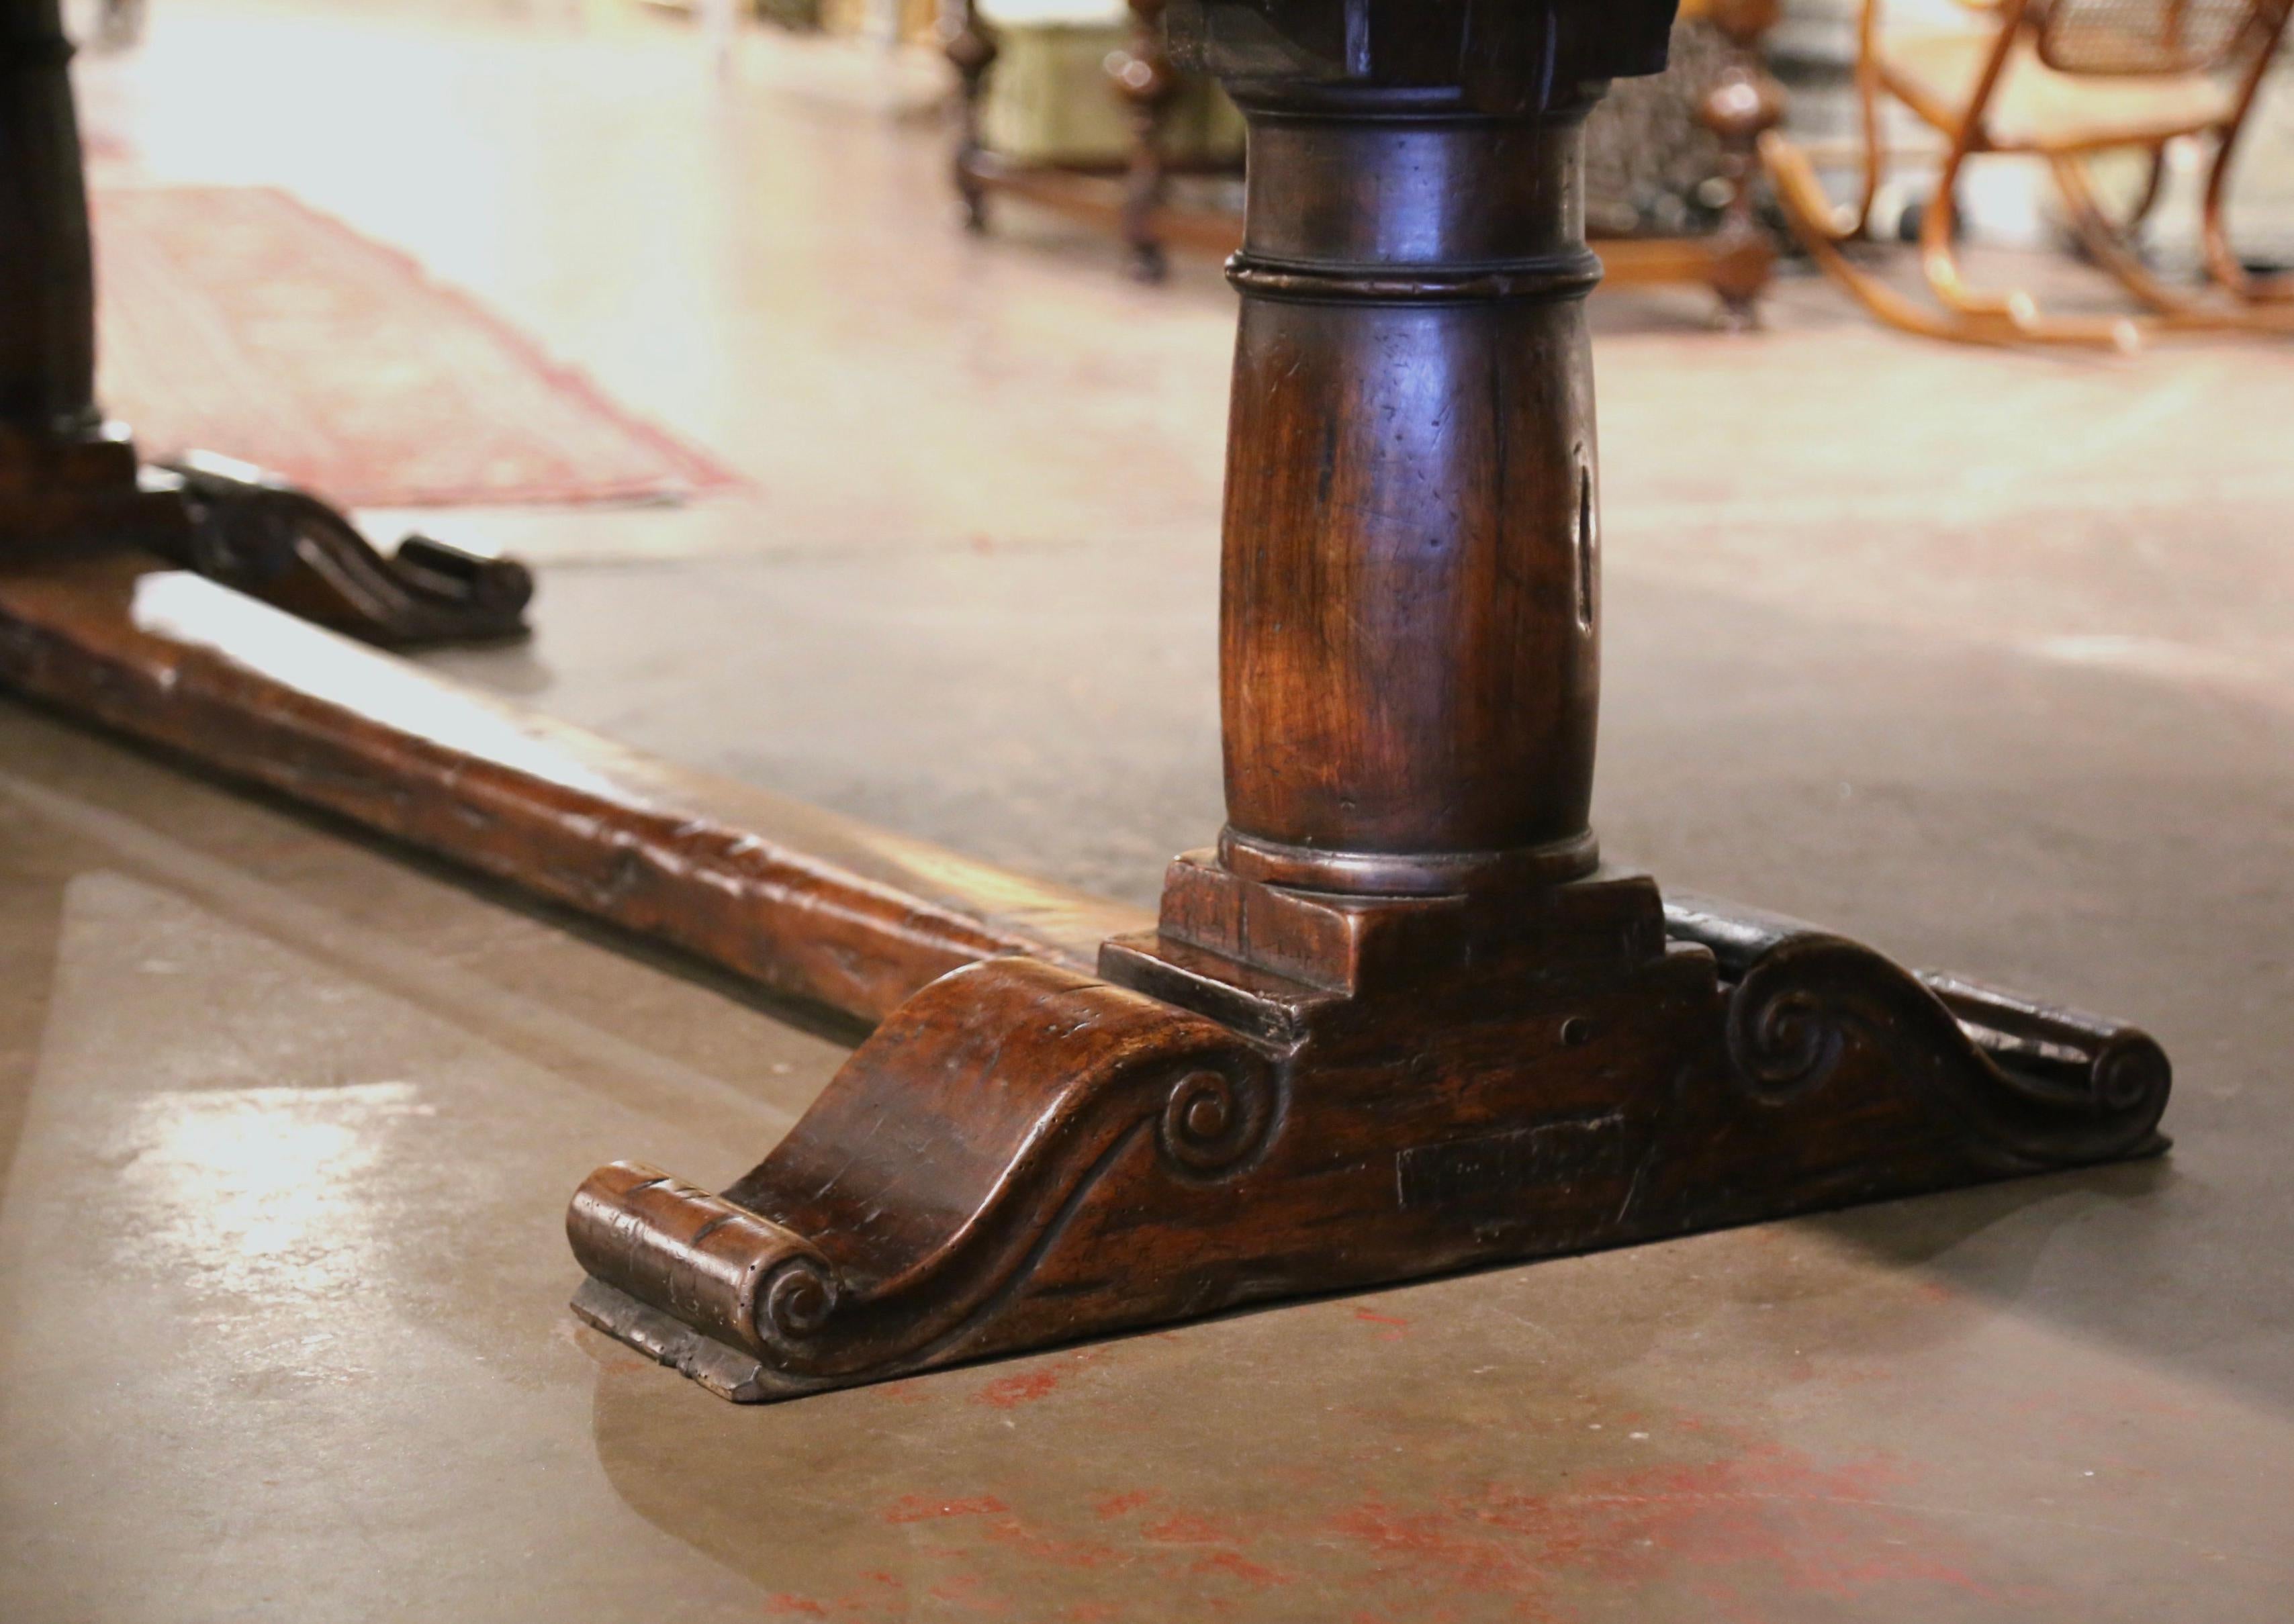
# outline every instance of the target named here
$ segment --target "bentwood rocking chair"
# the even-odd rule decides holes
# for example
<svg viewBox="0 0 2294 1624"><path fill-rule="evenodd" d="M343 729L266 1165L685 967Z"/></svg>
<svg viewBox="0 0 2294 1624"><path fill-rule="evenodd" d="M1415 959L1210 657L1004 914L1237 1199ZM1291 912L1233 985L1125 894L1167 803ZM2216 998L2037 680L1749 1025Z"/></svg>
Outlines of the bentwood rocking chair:
<svg viewBox="0 0 2294 1624"><path fill-rule="evenodd" d="M1990 30L1891 37L1882 27L1881 0L1863 0L1856 75L1861 109L1861 198L1853 210L1835 210L1822 193L1806 155L1772 134L1762 150L1786 214L1819 264L1881 320L1906 330L1977 343L2053 342L2133 346L2144 329L2294 331L2294 278L2254 276L2230 247L2224 218L2227 177L2241 134L2294 9L2294 0L1960 0L1991 23ZM1956 185L1969 158L1994 153L2038 157L2050 167L2071 227L2095 264L2115 278L2149 313L2141 321L2046 318L2028 294L1980 292L1965 280L1955 242ZM1940 172L1919 229L1922 270L1938 304L1930 307L1882 282L1843 254L1843 244L1866 234L1889 158L1881 115L1891 98L1945 138ZM2141 259L2132 240L2160 194L2170 146L2188 137L2210 142L2213 152L2204 187L2202 249L2211 290L2169 287ZM2091 160L2112 151L2148 155L2148 179L2123 218L2111 217L2090 176Z"/></svg>

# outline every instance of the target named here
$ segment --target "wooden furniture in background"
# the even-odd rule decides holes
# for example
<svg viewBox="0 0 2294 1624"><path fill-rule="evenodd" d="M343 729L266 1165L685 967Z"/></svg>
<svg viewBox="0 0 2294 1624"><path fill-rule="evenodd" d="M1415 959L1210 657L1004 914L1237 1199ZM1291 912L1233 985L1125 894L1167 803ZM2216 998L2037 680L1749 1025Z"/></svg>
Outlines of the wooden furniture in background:
<svg viewBox="0 0 2294 1624"><path fill-rule="evenodd" d="M1711 83L1695 94L1696 117L1717 142L1717 171L1712 177L1724 195L1716 226L1707 232L1595 234L1607 284L1621 286L1701 282L1714 291L1724 322L1741 329L1755 322L1759 298L1772 279L1777 245L1755 212L1760 174L1759 142L1785 118L1784 93L1764 69L1763 42L1781 16L1783 0L1685 0L1680 14L1683 26L1708 26L1723 43L1723 65Z"/></svg>
<svg viewBox="0 0 2294 1624"><path fill-rule="evenodd" d="M1127 0L1131 24L1129 42L1104 60L1107 91L1120 104L1128 133L1127 154L1113 161L1086 153L1000 151L985 137L990 77L1005 51L1002 31L983 14L978 0L959 0L946 52L957 72L960 95L959 132L953 173L969 230L986 230L989 197L997 192L1018 196L1118 232L1126 245L1130 272L1142 280L1160 280L1167 268L1167 245L1174 242L1222 254L1232 248L1237 233L1233 215L1223 208L1175 206L1167 184L1174 175L1233 176L1241 174L1241 150L1227 150L1213 129L1192 143L1199 150L1175 152L1171 126L1184 98L1195 100L1198 122L1215 109L1200 105L1211 87L1185 80L1174 69L1165 47L1162 0Z"/></svg>
<svg viewBox="0 0 2294 1624"><path fill-rule="evenodd" d="M2236 329L2294 333L2294 280L2251 277L2230 246L2225 219L2228 173L2261 85L2289 24L2290 0L1966 0L1983 19L1982 31L1890 36L1879 0L1865 0L1859 22L1857 79L1861 108L1861 198L1844 215L1828 202L1805 156L1777 134L1762 147L1788 218L1819 264L1881 320L1906 330L1974 343L2046 342L2133 347L2144 329ZM2047 318L2028 294L1979 291L1964 276L1956 244L1956 181L1972 158L1992 154L2038 156L2050 167L2073 228L2091 258L2151 313L2144 320ZM1867 233L1889 156L1882 113L1899 103L1946 142L1932 200L1920 222L1920 260L1935 308L1900 295L1854 264L1842 249ZM2142 261L2133 238L2162 188L2169 146L2189 137L2214 143L2204 190L2202 247L2215 298L2168 285ZM2088 177L2093 158L2123 150L2147 156L2150 179L2126 219L2111 219Z"/></svg>
<svg viewBox="0 0 2294 1624"><path fill-rule="evenodd" d="M811 1110L758 1167L719 1195L618 1163L585 1181L567 1214L584 1319L736 1400L784 1397L1249 1302L1622 1242L2159 1149L2168 1062L2139 1030L1891 962L1834 934L1729 905L1662 895L1649 876L1602 863L1588 823L1597 705L1600 528L1585 296L1600 271L1581 234L1581 112L1603 82L1661 62L1672 0L1440 5L1416 0L1174 0L1184 58L1224 77L1254 126L1230 432L1220 634L1228 820L1215 846L1173 863L1155 921L647 762L357 648L165 559L194 471L144 484L89 400L87 248L54 0L0 0L0 677L16 689L876 1023Z"/></svg>
<svg viewBox="0 0 2294 1624"><path fill-rule="evenodd" d="M1133 127L1129 158L1119 176L1104 163L1017 158L997 151L984 135L982 117L998 52L997 29L982 17L976 0L962 0L947 52L958 71L962 107L955 174L971 229L985 229L988 196L997 190L1021 196L1122 234L1134 273L1151 281L1162 276L1169 242L1224 256L1241 243L1241 221L1224 207L1171 206L1167 178L1175 172L1240 175L1241 155L1212 154L1208 162L1173 163L1167 121L1184 79L1171 69L1163 36L1164 0L1131 0L1133 43L1107 60L1108 90L1126 106ZM1761 67L1761 45L1781 13L1781 0L1688 0L1681 12L1684 24L1711 28L1724 44L1725 64L1711 82L1689 91L1696 116L1717 142L1713 179L1725 193L1715 230L1701 233L1632 231L1600 237L1606 280L1622 286L1699 282L1714 290L1723 319L1732 326L1750 326L1776 262L1775 244L1755 215L1759 139L1783 119L1783 93ZM1630 141L1631 129L1611 135Z"/></svg>

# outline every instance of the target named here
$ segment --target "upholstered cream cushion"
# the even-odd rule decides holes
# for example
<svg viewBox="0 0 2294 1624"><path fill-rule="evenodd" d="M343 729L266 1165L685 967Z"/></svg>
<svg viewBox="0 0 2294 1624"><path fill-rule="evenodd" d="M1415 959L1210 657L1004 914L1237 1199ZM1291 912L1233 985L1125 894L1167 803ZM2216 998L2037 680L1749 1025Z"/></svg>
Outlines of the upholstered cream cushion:
<svg viewBox="0 0 2294 1624"><path fill-rule="evenodd" d="M1110 54L1128 47L1135 33L1127 5L1116 0L1113 21L1009 21L1007 12L1036 6L1079 9L1086 0L1000 0L996 9L980 8L994 29L998 53L987 81L980 120L983 142L992 151L1022 163L1119 164L1132 150L1132 118L1104 67ZM1240 115L1215 82L1191 77L1182 80L1163 121L1163 150L1167 159L1182 164L1240 159L1244 135Z"/></svg>
<svg viewBox="0 0 2294 1624"><path fill-rule="evenodd" d="M985 21L997 28L1027 28L1045 26L1112 25L1127 22L1131 12L1126 0L978 0L978 12Z"/></svg>

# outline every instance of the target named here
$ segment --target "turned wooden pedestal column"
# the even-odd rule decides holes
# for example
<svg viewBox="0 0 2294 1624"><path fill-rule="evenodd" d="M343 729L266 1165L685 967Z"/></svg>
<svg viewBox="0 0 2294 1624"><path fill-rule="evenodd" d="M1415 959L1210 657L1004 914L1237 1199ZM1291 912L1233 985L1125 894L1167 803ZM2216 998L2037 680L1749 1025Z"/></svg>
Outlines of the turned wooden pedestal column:
<svg viewBox="0 0 2294 1624"><path fill-rule="evenodd" d="M1242 296L1230 428L1222 604L1222 694L1228 821L1218 855L1238 875L1308 889L1406 897L1571 878L1594 866L1588 827L1598 690L1598 499L1590 349L1582 307L1599 268L1584 243L1575 158L1582 100L1523 117L1493 118L1465 106L1454 88L1246 87L1254 155L1245 245L1228 270Z"/></svg>
<svg viewBox="0 0 2294 1624"><path fill-rule="evenodd" d="M93 522L113 528L136 520L136 460L124 432L106 425L96 403L93 261L79 139L68 68L73 52L61 27L58 0L0 0L0 546Z"/></svg>
<svg viewBox="0 0 2294 1624"><path fill-rule="evenodd" d="M102 422L95 405L92 259L76 117L66 69L72 52L61 31L56 0L8 0L0 5L0 71L8 80L0 98L0 241L11 245L0 262L0 422L10 433L60 440L86 436Z"/></svg>
<svg viewBox="0 0 2294 1624"><path fill-rule="evenodd" d="M1033 956L992 957L923 987L885 1019L779 1147L720 1194L630 1163L600 1169L576 1193L568 1217L582 1318L733 1399L768 1400L1262 1299L1605 1245L2157 1149L2168 1067L2141 1032L1948 978L1919 977L1838 936L1725 905L1664 899L1648 876L1600 864L1587 824L1598 704L1598 491L1583 297L1598 269L1582 241L1577 120L1604 79L1661 66L1670 0L1179 0L1169 8L1176 54L1225 78L1253 132L1229 454L1221 639L1228 823L1216 845L1171 865L1157 929L1106 940L1094 975Z"/></svg>

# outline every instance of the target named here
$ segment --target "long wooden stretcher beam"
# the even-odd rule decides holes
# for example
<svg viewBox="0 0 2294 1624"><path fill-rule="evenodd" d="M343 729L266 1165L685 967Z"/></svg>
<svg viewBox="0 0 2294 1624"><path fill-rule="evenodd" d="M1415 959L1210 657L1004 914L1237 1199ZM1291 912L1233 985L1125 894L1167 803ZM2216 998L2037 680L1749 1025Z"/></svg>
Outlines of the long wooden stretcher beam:
<svg viewBox="0 0 2294 1624"><path fill-rule="evenodd" d="M774 991L873 1024L924 985L962 964L1013 953L1088 969L1103 938L1148 927L1151 915L1031 880L752 787L670 767L582 730L492 699L194 574L119 551L0 572L0 684L483 872L598 919L671 944Z"/></svg>

